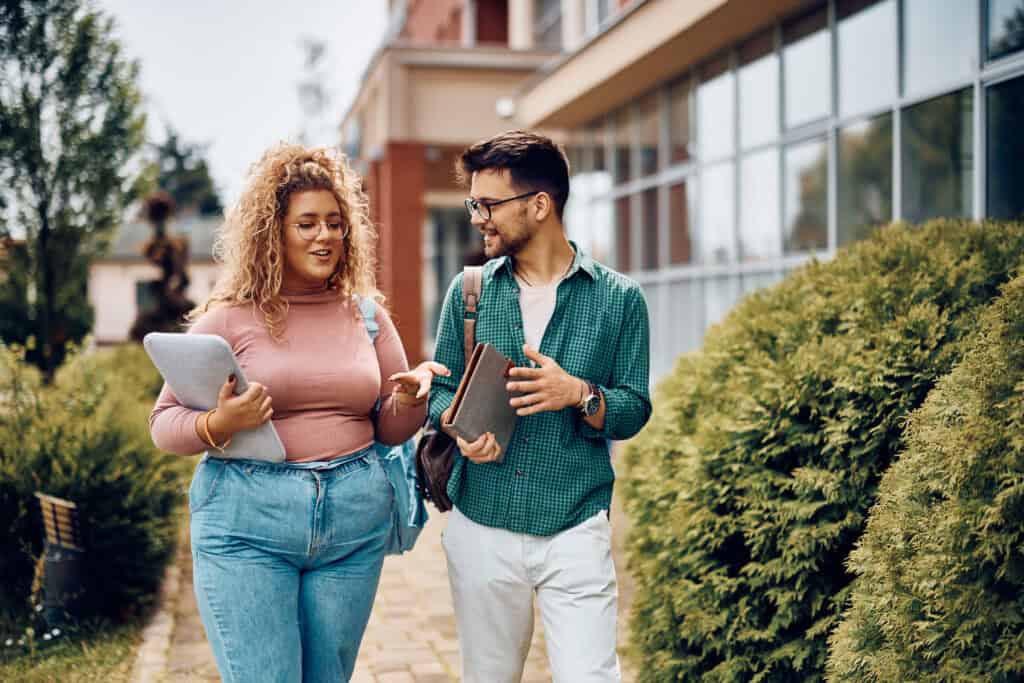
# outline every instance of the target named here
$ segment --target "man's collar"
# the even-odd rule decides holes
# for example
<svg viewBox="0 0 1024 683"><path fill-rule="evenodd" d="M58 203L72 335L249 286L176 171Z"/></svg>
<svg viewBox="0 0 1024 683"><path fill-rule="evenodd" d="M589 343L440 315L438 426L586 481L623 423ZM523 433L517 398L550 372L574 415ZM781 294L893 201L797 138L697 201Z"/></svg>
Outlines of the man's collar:
<svg viewBox="0 0 1024 683"><path fill-rule="evenodd" d="M574 252L573 262L568 271L566 277L569 277L575 274L577 270L582 270L594 280L597 276L595 263L592 258L577 245L574 241L570 240L569 243ZM512 259L508 256L500 256L496 261L494 273L497 274L503 271L510 277L514 276Z"/></svg>

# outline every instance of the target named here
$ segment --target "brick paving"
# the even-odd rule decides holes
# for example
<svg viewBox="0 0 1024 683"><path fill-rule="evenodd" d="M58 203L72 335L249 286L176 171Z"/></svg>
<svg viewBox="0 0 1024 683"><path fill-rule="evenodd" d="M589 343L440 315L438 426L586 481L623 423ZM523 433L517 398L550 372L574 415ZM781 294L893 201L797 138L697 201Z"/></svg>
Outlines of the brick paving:
<svg viewBox="0 0 1024 683"><path fill-rule="evenodd" d="M400 557L387 557L380 586L351 683L458 683L460 674L458 643L440 535L448 520L434 511L414 550ZM187 541L180 546L177 566L181 569L176 595L170 596L164 608L173 614L173 626L163 672L154 672L139 680L167 683L219 681L212 654L199 619L192 586L191 561ZM626 626L625 619L631 599L631 584L622 560L623 515L616 509L613 513L616 563L620 587L620 645L625 642ZM542 683L550 680L541 622L538 615L534 637L522 683ZM624 683L630 683L635 679L627 661L623 659Z"/></svg>

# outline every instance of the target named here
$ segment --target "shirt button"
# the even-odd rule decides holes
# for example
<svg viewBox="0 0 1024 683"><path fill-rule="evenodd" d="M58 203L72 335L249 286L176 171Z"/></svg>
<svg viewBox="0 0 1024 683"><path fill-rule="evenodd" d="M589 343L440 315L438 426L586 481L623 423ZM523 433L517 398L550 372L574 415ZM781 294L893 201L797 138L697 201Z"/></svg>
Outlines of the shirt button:
<svg viewBox="0 0 1024 683"><path fill-rule="evenodd" d="M522 470L518 469L515 470L515 475L518 477L522 477L524 476L524 472Z"/></svg>

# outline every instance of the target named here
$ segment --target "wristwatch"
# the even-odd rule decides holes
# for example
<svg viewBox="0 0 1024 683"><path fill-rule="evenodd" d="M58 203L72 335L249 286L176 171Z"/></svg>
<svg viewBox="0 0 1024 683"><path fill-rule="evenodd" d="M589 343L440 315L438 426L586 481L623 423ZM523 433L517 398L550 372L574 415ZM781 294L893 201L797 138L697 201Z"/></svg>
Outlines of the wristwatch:
<svg viewBox="0 0 1024 683"><path fill-rule="evenodd" d="M586 394L582 399L578 407L579 407L581 414L584 418L590 417L594 415L599 411L601 403L601 390L593 383L586 380L587 388Z"/></svg>

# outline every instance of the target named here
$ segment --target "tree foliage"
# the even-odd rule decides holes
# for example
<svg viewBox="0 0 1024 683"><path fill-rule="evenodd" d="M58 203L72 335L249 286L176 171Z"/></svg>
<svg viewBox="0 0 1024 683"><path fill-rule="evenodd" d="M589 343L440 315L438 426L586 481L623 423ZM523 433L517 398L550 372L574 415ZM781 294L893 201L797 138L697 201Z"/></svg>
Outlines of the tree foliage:
<svg viewBox="0 0 1024 683"><path fill-rule="evenodd" d="M856 575L851 608L831 640L829 680L881 683L888 681L983 681L1007 683L1024 679L1024 276L1007 284L1003 295L984 313L979 332L967 338L964 360L940 382L908 422L906 449L884 477L864 535L849 564Z"/></svg>
<svg viewBox="0 0 1024 683"><path fill-rule="evenodd" d="M4 0L0 5L0 244L4 244L4 277L0 277L0 339L26 344L29 359L49 376L61 364L66 343L80 340L91 327L92 315L87 298L88 262L105 247L131 196L130 167L135 154L142 144L144 123L137 86L137 65L123 57L119 43L112 38L112 21L80 0Z"/></svg>
<svg viewBox="0 0 1024 683"><path fill-rule="evenodd" d="M707 336L702 350L682 358L660 391L662 403L648 428L627 448L624 487L633 527L628 558L637 584L631 643L642 664L640 681L823 681L829 633L835 628L849 596L852 577L844 564L862 532L881 477L900 450L904 420L961 357L960 340L975 330L978 310L995 298L1024 254L1024 226L936 221L918 229L895 225L844 251L833 262L808 264L774 287L746 298Z"/></svg>

